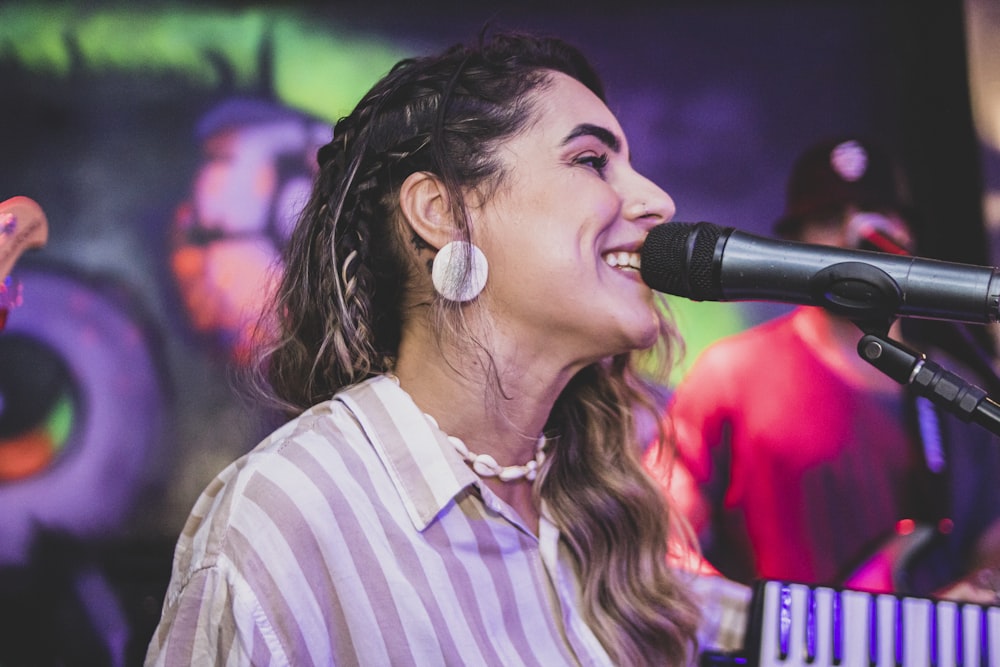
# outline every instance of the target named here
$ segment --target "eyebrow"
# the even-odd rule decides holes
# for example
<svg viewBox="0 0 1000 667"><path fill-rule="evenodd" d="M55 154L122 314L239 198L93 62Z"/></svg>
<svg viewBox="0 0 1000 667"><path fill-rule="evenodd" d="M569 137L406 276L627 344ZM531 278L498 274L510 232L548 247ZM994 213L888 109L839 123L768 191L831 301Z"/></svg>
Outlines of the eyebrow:
<svg viewBox="0 0 1000 667"><path fill-rule="evenodd" d="M610 149L616 153L621 150L621 143L618 138L609 130L601 126L586 123L576 126L564 139L561 145L565 145L577 138L583 136L592 136L596 138Z"/></svg>

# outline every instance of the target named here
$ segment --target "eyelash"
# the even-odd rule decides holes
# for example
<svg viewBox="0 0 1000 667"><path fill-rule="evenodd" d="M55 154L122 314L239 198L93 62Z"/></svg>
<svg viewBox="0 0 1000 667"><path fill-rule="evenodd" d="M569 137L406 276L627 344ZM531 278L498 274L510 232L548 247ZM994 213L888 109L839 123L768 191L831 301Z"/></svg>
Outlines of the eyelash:
<svg viewBox="0 0 1000 667"><path fill-rule="evenodd" d="M606 153L598 155L588 155L579 157L575 161L576 163L591 167L599 174L603 174L609 160L609 156Z"/></svg>

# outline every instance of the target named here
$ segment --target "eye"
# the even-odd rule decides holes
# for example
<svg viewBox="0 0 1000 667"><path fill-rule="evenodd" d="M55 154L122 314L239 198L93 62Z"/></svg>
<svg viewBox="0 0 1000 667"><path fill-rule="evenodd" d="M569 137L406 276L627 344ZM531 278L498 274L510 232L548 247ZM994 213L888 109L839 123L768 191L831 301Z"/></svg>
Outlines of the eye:
<svg viewBox="0 0 1000 667"><path fill-rule="evenodd" d="M595 154L588 154L577 157L574 161L574 163L590 167L600 174L603 174L609 160L607 153L597 155Z"/></svg>

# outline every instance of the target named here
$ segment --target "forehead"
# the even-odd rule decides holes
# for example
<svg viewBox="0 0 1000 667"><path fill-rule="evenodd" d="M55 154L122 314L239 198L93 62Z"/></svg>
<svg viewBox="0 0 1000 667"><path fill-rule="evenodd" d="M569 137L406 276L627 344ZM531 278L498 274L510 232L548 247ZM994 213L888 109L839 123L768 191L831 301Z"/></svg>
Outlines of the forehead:
<svg viewBox="0 0 1000 667"><path fill-rule="evenodd" d="M626 145L623 132L616 118L601 99L580 82L560 72L552 72L548 79L548 85L538 88L534 98L534 123L527 129L530 133L533 126L562 138L569 135L576 127L583 125L598 126L611 132L622 146Z"/></svg>

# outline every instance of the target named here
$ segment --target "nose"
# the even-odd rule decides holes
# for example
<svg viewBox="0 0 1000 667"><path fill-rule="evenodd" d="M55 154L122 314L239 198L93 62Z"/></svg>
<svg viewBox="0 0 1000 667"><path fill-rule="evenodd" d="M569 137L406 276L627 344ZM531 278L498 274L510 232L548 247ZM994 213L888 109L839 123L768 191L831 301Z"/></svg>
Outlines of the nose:
<svg viewBox="0 0 1000 667"><path fill-rule="evenodd" d="M674 215L676 211L675 203L668 193L651 181L641 176L637 175L639 182L628 199L623 212L626 218L634 222L650 227L660 223L669 221Z"/></svg>

